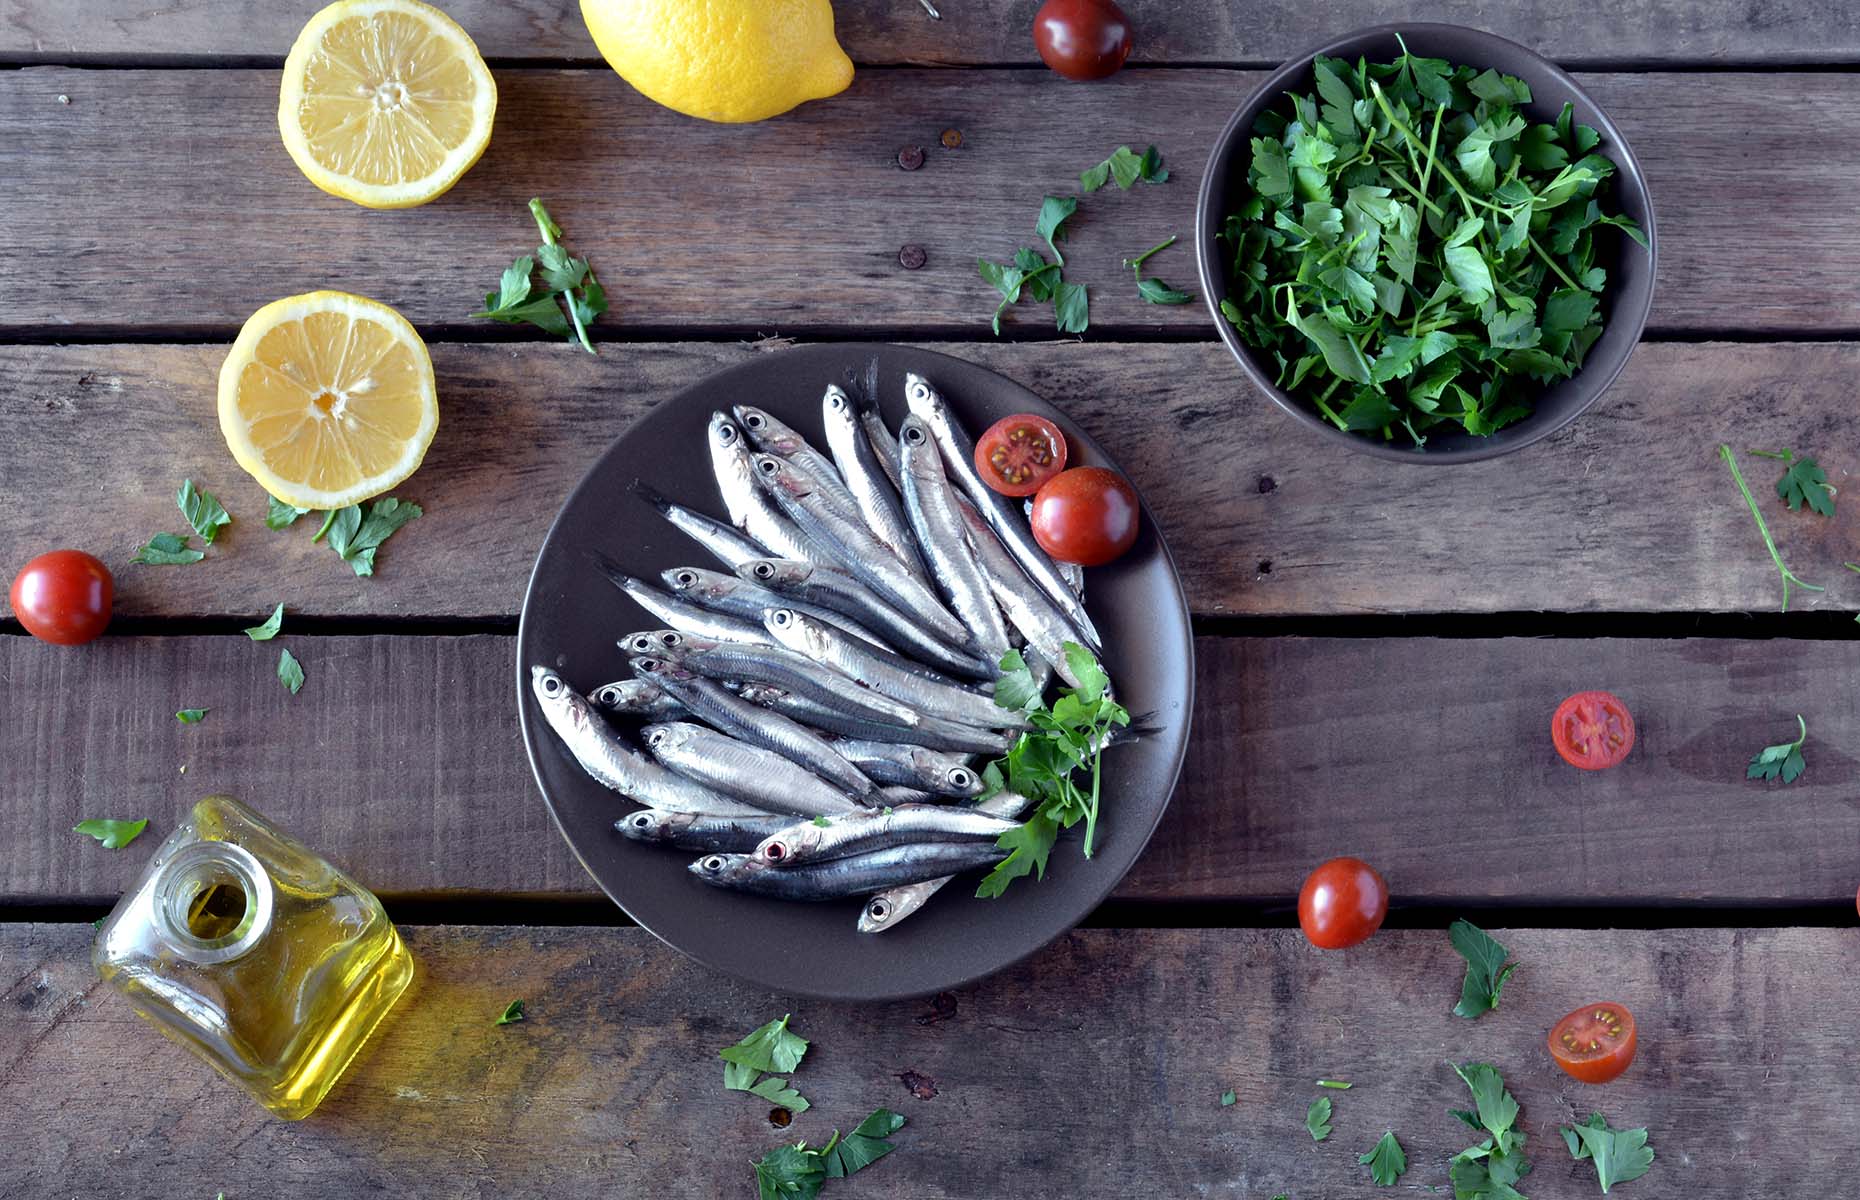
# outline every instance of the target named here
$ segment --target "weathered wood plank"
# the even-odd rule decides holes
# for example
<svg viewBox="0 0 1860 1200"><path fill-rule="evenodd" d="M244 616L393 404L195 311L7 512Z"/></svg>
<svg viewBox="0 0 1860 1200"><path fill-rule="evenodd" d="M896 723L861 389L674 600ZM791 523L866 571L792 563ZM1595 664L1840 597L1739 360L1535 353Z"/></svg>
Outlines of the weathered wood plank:
<svg viewBox="0 0 1860 1200"><path fill-rule="evenodd" d="M1860 349L1850 345L1644 345L1600 408L1548 443L1495 462L1437 471L1386 465L1307 434L1252 391L1219 345L1041 344L936 347L993 366L1053 400L1117 456L1141 489L1180 562L1192 609L1203 614L1336 614L1528 610L1639 611L1774 610L1780 583L1716 450L1717 442L1818 453L1836 484L1852 489L1860 465L1841 451L1860 445L1860 411L1850 402ZM0 443L23 448L0 473L0 541L20 557L58 543L92 548L117 572L120 615L261 615L281 599L298 613L435 617L513 615L548 521L591 460L641 412L683 386L754 352L735 345L615 345L597 359L555 346L435 345L444 419L422 471L401 491L428 509L382 551L378 576L360 580L302 527L276 534L263 528L264 496L226 456L214 413L213 387L223 350L215 346L0 347ZM1772 493L1773 464L1745 460L1788 562L1828 594L1796 593L1799 608L1860 609L1860 579L1838 565L1860 559L1860 505L1842 502L1834 520L1786 511ZM130 566L131 551L153 532L180 524L172 496L183 476L217 492L237 517L206 562L181 568Z"/></svg>
<svg viewBox="0 0 1860 1200"><path fill-rule="evenodd" d="M1371 1185L1356 1157L1392 1128L1408 1152L1403 1189L1446 1188L1448 1157L1475 1141L1446 1110L1471 1106L1446 1061L1492 1061L1522 1106L1534 1198L1598 1195L1593 1165L1571 1161L1555 1128L1600 1108L1616 1127L1647 1126L1657 1160L1629 1194L1717 1200L1841 1194L1860 1164L1852 1127L1860 1080L1851 1050L1860 946L1850 930L1496 931L1521 963L1498 1012L1473 1023L1449 1015L1464 967L1439 931L1385 932L1359 949L1325 956L1292 931L1083 931L1000 976L940 999L852 1007L772 998L694 966L636 929L421 928L408 931L421 974L413 992L312 1120L276 1122L95 985L88 963L89 926L0 926L0 1066L15 1135L0 1141L0 1168L19 1195L333 1196L425 1194L437 1177L454 1197L752 1196L751 1161L784 1138L821 1141L883 1103L909 1117L888 1160L832 1187L834 1197L1065 1197L1128 1194L1129 1179L1156 1195L1368 1195ZM766 1103L721 1089L714 1051L784 1010L814 1043L794 1082L815 1106L781 1134L768 1127ZM1642 1051L1629 1073L1601 1090L1572 1083L1548 1060L1542 1037L1555 1018L1604 992L1636 1013ZM1334 1101L1332 1137L1315 1145L1302 1124L1320 1076L1353 1081ZM515 996L527 999L528 1021L500 1029L491 1020Z"/></svg>
<svg viewBox="0 0 1860 1200"><path fill-rule="evenodd" d="M542 188L575 247L595 263L617 306L605 326L776 332L874 327L981 336L995 301L973 267L978 255L1004 260L1031 237L1041 193L1073 190L1077 173L1122 141L1160 141L1174 172L1170 184L1092 198L1070 228L1068 275L1092 287L1096 330L1211 332L1205 307L1142 304L1120 260L1172 233L1188 235L1206 148L1259 73L1206 70L1130 73L1081 89L1044 70L865 72L843 97L765 126L723 127L694 122L648 103L605 71L500 71L499 133L482 162L443 200L415 212L374 213L315 191L282 154L275 125L275 71L87 71L39 67L0 74L0 242L11 250L0 270L0 333L146 327L218 338L277 295L335 285L395 304L417 323L462 326L503 266L534 241L522 202ZM1860 121L1860 79L1848 74L1775 74L1595 75L1584 80L1637 145L1660 207L1663 251L1653 330L1852 331L1860 298L1860 229L1845 217L1860 164L1860 145L1825 133ZM1186 244L1150 262L1157 274L1185 286L1195 274ZM924 169L900 171L895 156L907 144L929 149ZM124 186L72 188L104 163ZM928 264L912 272L898 265L902 245L923 246ZM1051 318L1029 308L1016 326L1038 333ZM962 149L942 150L938 133L961 129ZM1786 189L1766 164L1790 162ZM1044 120L1063 103L1064 122Z"/></svg>
<svg viewBox="0 0 1860 1200"><path fill-rule="evenodd" d="M1181 788L1151 847L1116 894L1123 899L1287 903L1312 865L1336 854L1364 854L1384 872L1400 902L1846 903L1856 884L1860 725L1860 642L1200 638L1195 731ZM0 637L0 744L11 748L0 813L11 851L0 860L0 901L107 901L135 874L155 842L199 796L219 790L241 795L385 894L596 895L555 831L531 779L516 730L514 640L505 637L289 637L309 680L294 698L273 677L278 648L237 637L110 638L76 652ZM1637 714L1641 743L1626 766L1601 774L1578 773L1555 757L1546 731L1554 704L1569 692L1599 685L1617 691ZM1790 788L1744 781L1744 765L1761 746L1793 735L1795 712L1809 720L1808 773ZM69 830L80 818L151 817L144 843L114 854ZM180 726L171 714L182 706L212 709L201 725ZM1113 797L1101 836L1119 837Z"/></svg>
<svg viewBox="0 0 1860 1200"><path fill-rule="evenodd" d="M1447 0L1428 8L1427 19L1487 28L1564 63L1653 64L1846 62L1860 58L1860 22L1851 8L1824 0L1798 0L1781 9L1724 3L1659 2L1600 9L1578 0L1496 7L1473 0ZM198 0L112 14L105 5L77 5L51 0L5 0L0 5L0 57L14 61L158 61L163 58L262 57L282 60L303 14L259 3ZM1407 15L1378 0L1349 0L1329 5L1317 21L1311 8L1286 0L1237 7L1219 0L1131 0L1123 5L1138 29L1133 63L1275 63L1326 36ZM934 22L910 0L841 0L835 5L836 33L848 53L860 64L1037 64L1029 30L1039 0L948 0L937 5L944 19ZM598 60L576 6L543 0L455 0L445 6L490 58Z"/></svg>

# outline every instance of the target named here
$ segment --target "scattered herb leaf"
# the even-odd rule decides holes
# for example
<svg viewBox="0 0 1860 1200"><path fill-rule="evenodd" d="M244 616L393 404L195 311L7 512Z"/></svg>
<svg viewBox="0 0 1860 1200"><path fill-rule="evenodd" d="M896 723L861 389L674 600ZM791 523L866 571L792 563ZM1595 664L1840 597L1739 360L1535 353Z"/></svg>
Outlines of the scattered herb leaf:
<svg viewBox="0 0 1860 1200"><path fill-rule="evenodd" d="M1611 1130L1602 1114L1596 1112L1585 1122L1559 1128L1573 1159L1594 1161L1602 1193L1607 1194L1613 1184L1629 1181L1645 1175L1655 1158L1654 1150L1647 1145L1647 1131L1644 1127L1624 1130Z"/></svg>
<svg viewBox="0 0 1860 1200"><path fill-rule="evenodd" d="M1792 783L1804 773L1806 765L1802 749L1806 739L1806 724L1802 716L1798 714L1800 736L1793 742L1767 746L1753 757L1747 769L1747 779L1780 780L1784 784Z"/></svg>
<svg viewBox="0 0 1860 1200"><path fill-rule="evenodd" d="M280 602L269 617L261 624L246 628L242 631L253 641L269 641L279 633L284 613L284 604Z"/></svg>
<svg viewBox="0 0 1860 1200"><path fill-rule="evenodd" d="M781 1019L773 1020L753 1031L736 1044L719 1051L719 1056L725 1061L758 1071L782 1074L792 1073L805 1055L809 1042L787 1028L792 1014L786 1014Z"/></svg>
<svg viewBox="0 0 1860 1200"><path fill-rule="evenodd" d="M1140 181L1155 184L1166 183L1170 173L1162 164L1162 157L1153 144L1140 156L1125 145L1120 145L1106 159L1080 173L1079 180L1081 190L1086 193L1097 191L1109 181L1114 181L1120 190L1127 190Z"/></svg>
<svg viewBox="0 0 1860 1200"><path fill-rule="evenodd" d="M882 1106L873 1112L852 1131L843 1137L834 1139L821 1151L828 1178L842 1178L851 1175L875 1162L896 1148L887 1139L905 1125L907 1118Z"/></svg>
<svg viewBox="0 0 1860 1200"><path fill-rule="evenodd" d="M1349 1090L1354 1085L1347 1081L1324 1079L1320 1079L1316 1081L1318 1087L1339 1090Z"/></svg>
<svg viewBox="0 0 1860 1200"><path fill-rule="evenodd" d="M178 710L175 714L177 721L184 724L192 724L199 723L210 709L205 708L190 708Z"/></svg>
<svg viewBox="0 0 1860 1200"><path fill-rule="evenodd" d="M1473 1129L1488 1135L1478 1144L1463 1151L1450 1160L1450 1178L1456 1200L1523 1200L1513 1185L1532 1169L1523 1153L1526 1137L1515 1129L1520 1110L1496 1069L1485 1063L1470 1063L1453 1066L1473 1095L1477 1111L1449 1110L1451 1114Z"/></svg>
<svg viewBox="0 0 1860 1200"><path fill-rule="evenodd" d="M111 819L85 819L73 827L73 831L96 838L106 849L117 850L126 847L140 835L148 824L148 819L127 820Z"/></svg>
<svg viewBox="0 0 1860 1200"><path fill-rule="evenodd" d="M1792 573L1784 563L1754 497L1745 481L1733 451L1728 444L1721 444L1719 448L1720 456L1730 469L1736 485L1747 504L1767 549L1782 578L1783 588L1782 612L1787 612L1791 585L1812 591L1825 591L1824 587L1805 583Z"/></svg>
<svg viewBox="0 0 1860 1200"><path fill-rule="evenodd" d="M1138 279L1138 290L1141 297L1148 303L1160 305L1179 305L1189 303L1193 298L1192 294L1175 289L1159 279L1153 277Z"/></svg>
<svg viewBox="0 0 1860 1200"><path fill-rule="evenodd" d="M754 1165L759 1200L810 1200L818 1195L825 1179L850 1176L884 1157L895 1148L887 1139L907 1122L903 1116L881 1106L844 1138L836 1131L825 1145L816 1150L803 1142L775 1147Z"/></svg>
<svg viewBox="0 0 1860 1200"><path fill-rule="evenodd" d="M265 524L270 530L280 530L289 526L311 510L297 507L281 502L275 497L268 497L269 503Z"/></svg>
<svg viewBox="0 0 1860 1200"><path fill-rule="evenodd" d="M1392 1186L1407 1169L1406 1155L1391 1130L1386 1132L1370 1151L1359 1156L1358 1162L1368 1166L1373 1180L1378 1186Z"/></svg>
<svg viewBox="0 0 1860 1200"><path fill-rule="evenodd" d="M1331 1131L1331 1121L1333 1109L1332 1101L1327 1097L1320 1097L1312 1102L1307 1111L1305 1125L1312 1138L1316 1141L1326 1140Z"/></svg>
<svg viewBox="0 0 1860 1200"><path fill-rule="evenodd" d="M1784 500L1791 511L1799 511L1804 503L1822 516L1833 517L1835 510L1835 490L1828 485L1826 474L1813 458L1797 458L1792 450L1786 449L1780 452L1750 451L1753 456L1777 459L1785 464L1784 474L1775 485L1777 494Z"/></svg>
<svg viewBox="0 0 1860 1200"><path fill-rule="evenodd" d="M1232 1106L1237 1103L1237 1095L1235 1090L1230 1089L1220 1094L1219 1104L1224 1107Z"/></svg>
<svg viewBox="0 0 1860 1200"><path fill-rule="evenodd" d="M185 536L168 533L158 533L132 557L132 562L147 565L178 565L198 562L205 557L205 552L189 547Z"/></svg>
<svg viewBox="0 0 1860 1200"><path fill-rule="evenodd" d="M340 557L349 563L357 576L373 576L375 553L391 534L424 513L419 505L392 497L385 497L339 510L327 524L330 545Z"/></svg>
<svg viewBox="0 0 1860 1200"><path fill-rule="evenodd" d="M771 1150L759 1161L754 1164L759 1200L811 1200L818 1195L826 1175L822 1155L807 1148L805 1142L793 1145L782 1145Z"/></svg>
<svg viewBox="0 0 1860 1200"><path fill-rule="evenodd" d="M561 230L548 213L539 197L530 199L529 208L543 240L534 256L522 255L502 272L497 290L486 294L483 309L470 315L511 324L530 323L549 332L578 342L590 355L596 353L587 333L587 325L607 309L604 293L587 261L570 255L560 244ZM539 293L533 285L533 275L540 265L543 288Z"/></svg>
<svg viewBox="0 0 1860 1200"><path fill-rule="evenodd" d="M1478 927L1464 920L1457 920L1449 926L1449 938L1453 948L1468 962L1461 997L1453 1009L1455 1015L1472 1020L1498 1007L1502 988L1516 968L1516 963L1507 965L1509 950Z"/></svg>
<svg viewBox="0 0 1860 1200"><path fill-rule="evenodd" d="M197 489L192 479L185 479L177 493L176 502L185 519L203 541L210 544L216 540L220 528L230 524L232 519L220 502L211 493Z"/></svg>
<svg viewBox="0 0 1860 1200"><path fill-rule="evenodd" d="M498 1026L521 1022L526 1019L525 1002L521 999L517 999L510 1002L506 1008L495 1020L494 1024Z"/></svg>
<svg viewBox="0 0 1860 1200"><path fill-rule="evenodd" d="M305 677L301 664L287 648L282 649L277 671L278 677L293 695L297 694L303 685Z"/></svg>

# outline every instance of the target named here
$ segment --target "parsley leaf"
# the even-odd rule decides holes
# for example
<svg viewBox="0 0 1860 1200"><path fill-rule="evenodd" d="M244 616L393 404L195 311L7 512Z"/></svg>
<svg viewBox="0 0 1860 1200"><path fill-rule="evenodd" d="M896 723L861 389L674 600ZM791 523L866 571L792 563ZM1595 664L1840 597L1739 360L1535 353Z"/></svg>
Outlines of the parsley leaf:
<svg viewBox="0 0 1860 1200"><path fill-rule="evenodd" d="M1516 963L1507 965L1509 950L1478 927L1464 920L1457 920L1450 925L1448 932L1451 945L1468 963L1460 999L1453 1009L1455 1015L1472 1020L1499 1006L1500 994L1505 983L1516 968Z"/></svg>
<svg viewBox="0 0 1860 1200"><path fill-rule="evenodd" d="M217 537L220 528L230 524L232 519L220 502L210 493L197 489L192 479L185 479L177 493L176 502L184 517L195 532L205 543L212 544Z"/></svg>
<svg viewBox="0 0 1860 1200"><path fill-rule="evenodd" d="M1323 1141L1330 1135L1333 1106L1331 1099L1327 1097L1320 1097L1312 1102L1307 1111L1305 1125L1312 1138L1316 1141Z"/></svg>
<svg viewBox="0 0 1860 1200"><path fill-rule="evenodd" d="M1162 157L1154 145L1150 146L1139 156L1126 145L1121 145L1103 161L1081 173L1079 177L1080 187L1083 192L1090 193L1102 188L1107 181L1115 181L1119 189L1127 190L1140 181L1155 184L1165 183L1169 176L1168 170L1162 166Z"/></svg>
<svg viewBox="0 0 1860 1200"><path fill-rule="evenodd" d="M1378 1186L1392 1186L1407 1169L1406 1155L1391 1130L1386 1132L1370 1151L1359 1156L1358 1162L1368 1166L1373 1180Z"/></svg>
<svg viewBox="0 0 1860 1200"><path fill-rule="evenodd" d="M1767 549L1782 578L1783 588L1782 611L1787 613L1791 585L1812 591L1825 591L1824 587L1805 583L1795 576L1784 563L1755 499L1744 479L1734 453L1728 444L1721 444L1719 448L1720 456L1730 469L1735 483L1747 505Z"/></svg>
<svg viewBox="0 0 1860 1200"><path fill-rule="evenodd" d="M521 1022L526 1019L525 1002L521 999L517 999L510 1002L506 1008L493 1023L498 1026Z"/></svg>
<svg viewBox="0 0 1860 1200"><path fill-rule="evenodd" d="M1826 474L1814 459L1806 457L1795 459L1790 451L1784 451L1785 472L1776 485L1776 491L1792 511L1798 511L1805 502L1813 511L1825 517L1832 517L1835 511L1834 490L1828 484Z"/></svg>
<svg viewBox="0 0 1860 1200"><path fill-rule="evenodd" d="M529 208L543 240L534 256L522 255L501 273L498 290L486 294L483 308L471 316L511 324L527 323L578 342L590 354L596 353L587 333L587 326L608 308L604 293L587 261L571 255L560 243L561 230L548 213L539 197L530 199ZM544 290L538 293L532 278L539 269Z"/></svg>
<svg viewBox="0 0 1860 1200"><path fill-rule="evenodd" d="M822 1155L807 1149L805 1143L777 1146L754 1164L759 1200L811 1200L818 1195L826 1175Z"/></svg>
<svg viewBox="0 0 1860 1200"><path fill-rule="evenodd" d="M1526 1137L1514 1129L1520 1110L1495 1068L1483 1063L1470 1063L1453 1067L1473 1093L1478 1113L1449 1109L1451 1114L1473 1129L1488 1134L1479 1144L1468 1148L1450 1160L1450 1178L1456 1200L1524 1200L1512 1185L1530 1171L1531 1165L1522 1153Z"/></svg>
<svg viewBox="0 0 1860 1200"><path fill-rule="evenodd" d="M72 831L90 836L98 840L106 849L115 850L124 848L136 839L148 824L147 819L130 820L108 819L85 819L74 826Z"/></svg>
<svg viewBox="0 0 1860 1200"><path fill-rule="evenodd" d="M1177 305L1189 303L1193 299L1193 295L1171 287L1159 279L1151 277L1138 280L1138 289L1141 296L1147 303L1163 305Z"/></svg>
<svg viewBox="0 0 1860 1200"><path fill-rule="evenodd" d="M131 562L146 565L178 565L198 562L205 557L204 552L188 546L186 536L169 533L158 533L132 557Z"/></svg>
<svg viewBox="0 0 1860 1200"><path fill-rule="evenodd" d="M1767 746L1753 757L1747 769L1747 779L1780 780L1784 784L1792 783L1804 773L1806 765L1802 750L1806 740L1806 721L1798 714L1800 736L1793 742Z"/></svg>
<svg viewBox="0 0 1860 1200"><path fill-rule="evenodd" d="M206 708L190 708L178 710L175 714L177 721L184 724L192 724L199 723L210 710Z"/></svg>
<svg viewBox="0 0 1860 1200"><path fill-rule="evenodd" d="M297 507L281 502L275 497L268 497L269 504L265 523L268 528L275 531L287 527L311 510Z"/></svg>
<svg viewBox="0 0 1860 1200"><path fill-rule="evenodd" d="M825 1145L816 1151L803 1142L776 1147L754 1165L760 1200L810 1200L818 1194L825 1179L848 1177L879 1160L896 1148L887 1139L907 1122L903 1116L881 1106L844 1137L836 1131Z"/></svg>
<svg viewBox="0 0 1860 1200"><path fill-rule="evenodd" d="M300 664L287 648L282 649L276 675L293 695L297 694L303 685L305 678L304 672Z"/></svg>
<svg viewBox="0 0 1860 1200"><path fill-rule="evenodd" d="M1063 333L1083 333L1089 327L1089 299L1085 285L1062 280L1058 285L1055 298L1056 328Z"/></svg>
<svg viewBox="0 0 1860 1200"><path fill-rule="evenodd" d="M284 612L284 604L280 602L269 617L261 624L246 628L242 631L253 641L268 641L275 637L280 630Z"/></svg>
<svg viewBox="0 0 1860 1200"><path fill-rule="evenodd" d="M1224 1107L1232 1106L1237 1103L1237 1095L1235 1090L1230 1089L1221 1093L1219 1100L1220 1105Z"/></svg>
<svg viewBox="0 0 1860 1200"><path fill-rule="evenodd" d="M1078 202L1076 198L1049 195L1044 198L1036 223L1036 234L1046 242L1056 262L1063 268L1065 261L1056 246L1056 240L1063 237L1062 224L1076 212Z"/></svg>
<svg viewBox="0 0 1860 1200"><path fill-rule="evenodd" d="M801 1063L810 1042L787 1029L791 1013L781 1018L771 1021L747 1035L736 1044L719 1051L719 1055L724 1061L759 1071L783 1074L790 1073Z"/></svg>
<svg viewBox="0 0 1860 1200"><path fill-rule="evenodd" d="M1585 1122L1559 1128L1574 1160L1593 1159L1602 1191L1605 1195L1613 1184L1637 1179L1647 1172L1655 1158L1653 1149L1647 1146L1647 1131L1644 1127L1625 1130L1611 1130L1602 1114L1596 1112Z"/></svg>
<svg viewBox="0 0 1860 1200"><path fill-rule="evenodd" d="M906 1124L906 1117L880 1106L850 1133L829 1143L822 1151L827 1178L840 1178L851 1175L885 1156L896 1148L887 1139Z"/></svg>
<svg viewBox="0 0 1860 1200"><path fill-rule="evenodd" d="M424 513L419 505L392 497L384 497L338 510L328 528L329 544L341 558L349 563L357 576L373 576L375 553L386 539L397 530Z"/></svg>

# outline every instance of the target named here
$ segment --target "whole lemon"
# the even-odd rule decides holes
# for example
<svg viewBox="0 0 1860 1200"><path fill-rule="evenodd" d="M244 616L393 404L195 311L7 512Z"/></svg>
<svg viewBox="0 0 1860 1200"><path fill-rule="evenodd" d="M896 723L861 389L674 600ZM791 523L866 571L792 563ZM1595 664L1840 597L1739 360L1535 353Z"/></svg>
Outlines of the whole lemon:
<svg viewBox="0 0 1860 1200"><path fill-rule="evenodd" d="M583 18L603 57L629 84L653 101L689 116L724 123L752 122L781 114L804 102L837 94L849 85L855 68L835 39L831 0L580 0Z"/></svg>

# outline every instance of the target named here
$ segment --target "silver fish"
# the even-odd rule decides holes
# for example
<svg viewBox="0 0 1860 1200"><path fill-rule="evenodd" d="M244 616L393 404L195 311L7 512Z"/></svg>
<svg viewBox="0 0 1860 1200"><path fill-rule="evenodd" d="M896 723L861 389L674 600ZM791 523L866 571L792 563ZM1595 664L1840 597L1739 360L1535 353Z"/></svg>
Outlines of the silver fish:
<svg viewBox="0 0 1860 1200"><path fill-rule="evenodd" d="M628 574L609 558L597 554L594 559L604 575L642 608L675 629L721 641L770 644L772 640L758 623L703 607L655 588Z"/></svg>
<svg viewBox="0 0 1860 1200"><path fill-rule="evenodd" d="M1007 629L989 586L968 545L966 531L931 432L925 423L914 416L906 418L900 432L905 506L919 542L942 591L972 634L980 653L990 661L998 661L1010 646Z"/></svg>
<svg viewBox="0 0 1860 1200"><path fill-rule="evenodd" d="M843 516L853 520L861 520L860 509L856 499L839 475L832 461L813 447L803 436L762 409L748 405L735 405L732 412L758 451L792 462L816 481L826 499L840 509Z"/></svg>
<svg viewBox="0 0 1860 1200"><path fill-rule="evenodd" d="M615 829L630 840L696 852L750 853L766 837L793 824L793 817L783 814L728 817L712 817L686 813L671 813L641 808L615 822Z"/></svg>
<svg viewBox="0 0 1860 1200"><path fill-rule="evenodd" d="M754 541L733 527L671 501L645 483L636 480L632 486L633 492L652 505L668 522L707 549L722 562L733 568L743 561L765 556L767 552Z"/></svg>
<svg viewBox="0 0 1860 1200"><path fill-rule="evenodd" d="M1083 644L1099 653L1103 643L1083 604L1065 582L1054 563L1033 539L1030 528L1017 519L1010 506L1010 501L988 487L973 465L974 445L935 388L919 374L907 373L905 391L908 408L929 427L942 451L945 468L957 480L1026 573L1067 616L1084 639Z"/></svg>
<svg viewBox="0 0 1860 1200"><path fill-rule="evenodd" d="M936 805L940 799L929 791L905 785L884 785L879 788L878 804L884 807L908 805Z"/></svg>
<svg viewBox="0 0 1860 1200"><path fill-rule="evenodd" d="M822 402L827 441L833 458L869 530L921 579L929 578L895 488L886 477L877 454L864 431L849 395L836 385L827 386Z"/></svg>
<svg viewBox="0 0 1860 1200"><path fill-rule="evenodd" d="M720 816L757 814L762 811L724 796L715 791L664 769L625 743L561 677L545 666L532 665L532 691L547 722L585 771L597 782L636 801L656 809Z"/></svg>
<svg viewBox="0 0 1860 1200"><path fill-rule="evenodd" d="M709 639L666 629L649 635L657 645L643 650L633 644L640 635L633 635L621 646L630 653L648 653L668 657L712 679L770 684L817 702L876 720L910 726L922 720L915 708L782 645L753 645ZM857 642L845 634L838 635L847 641ZM920 676L912 676L929 686Z"/></svg>
<svg viewBox="0 0 1860 1200"><path fill-rule="evenodd" d="M861 644L820 621L789 609L774 609L763 617L766 630L784 647L860 683L865 689L887 696L919 714L986 728L1030 728L1026 715L997 705L991 696L951 683L939 683L898 670L864 649Z"/></svg>
<svg viewBox="0 0 1860 1200"><path fill-rule="evenodd" d="M778 753L686 721L646 725L641 736L649 752L669 769L764 811L810 817L843 813L859 808L843 791Z"/></svg>
<svg viewBox="0 0 1860 1200"><path fill-rule="evenodd" d="M826 553L795 526L754 479L748 443L740 428L726 415L713 411L707 434L713 470L731 524L774 554L818 562Z"/></svg>
<svg viewBox="0 0 1860 1200"><path fill-rule="evenodd" d="M688 711L683 704L654 685L640 679L621 679L602 685L589 693L589 700L604 711L624 715L645 717L662 720L686 716Z"/></svg>
<svg viewBox="0 0 1860 1200"><path fill-rule="evenodd" d="M793 464L770 455L756 455L753 461L756 474L782 509L816 541L830 549L837 564L860 579L879 596L919 622L938 638L959 645L967 643L971 633L926 584L915 576L858 520L847 520L819 499L813 480Z"/></svg>
<svg viewBox="0 0 1860 1200"><path fill-rule="evenodd" d="M818 734L781 713L744 700L712 680L668 660L647 656L636 656L629 661L637 676L652 682L680 700L695 715L740 740L775 751L858 798L876 796L878 786L838 753Z"/></svg>
<svg viewBox="0 0 1860 1200"><path fill-rule="evenodd" d="M1055 670L1070 687L1081 686L1065 657L1064 646L1075 637L1068 619L1050 603L1042 589L1028 579L973 505L965 503L958 505L968 535L970 547L998 605L1033 650Z"/></svg>
<svg viewBox="0 0 1860 1200"><path fill-rule="evenodd" d="M754 578L722 573L698 567L674 567L661 572L661 579L670 594L688 599L700 607L758 624L764 611L777 607L793 607L810 613L872 644L889 649L887 643L876 634L860 626L850 617L830 609L784 597L760 585ZM764 561L759 556L748 561Z"/></svg>
<svg viewBox="0 0 1860 1200"><path fill-rule="evenodd" d="M944 796L967 798L978 795L984 785L979 773L970 766L967 756L899 743L840 737L830 740L834 748L871 778L882 783L910 786Z"/></svg>
<svg viewBox="0 0 1860 1200"><path fill-rule="evenodd" d="M863 909L857 923L858 931L862 933L884 932L902 922L922 907L928 898L952 880L952 875L887 890L870 898ZM1007 819L1020 818L1031 806L1031 800L1017 793L1004 791L974 806L973 811Z"/></svg>
<svg viewBox="0 0 1860 1200"><path fill-rule="evenodd" d="M768 866L749 855L709 854L693 863L689 869L706 883L729 889L790 900L821 901L868 893L998 863L1007 854L988 842L962 842L914 843L791 868Z"/></svg>
<svg viewBox="0 0 1860 1200"><path fill-rule="evenodd" d="M967 678L992 680L998 674L993 666L971 651L949 646L872 592L859 579L837 567L794 559L760 558L736 567L738 575L796 603L785 605L805 611L816 609L838 612L862 627L875 631L892 646L940 670Z"/></svg>
<svg viewBox="0 0 1860 1200"><path fill-rule="evenodd" d="M869 720L798 697L770 685L744 683L736 690L743 699L771 709L807 726L845 736L866 740L896 742L939 750L974 754L1003 755L1012 747L1014 737L1005 733L924 717L917 726L907 727Z"/></svg>
<svg viewBox="0 0 1860 1200"><path fill-rule="evenodd" d="M788 867L892 846L921 842L982 840L992 843L1004 833L1018 828L1018 823L954 806L910 804L827 817L821 821L798 822L765 838L753 851L754 857L768 864Z"/></svg>

